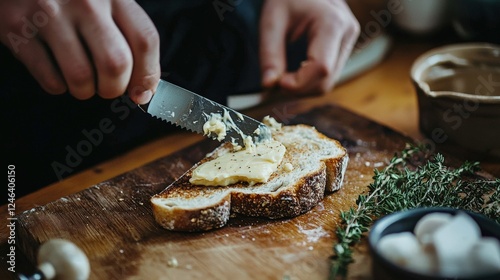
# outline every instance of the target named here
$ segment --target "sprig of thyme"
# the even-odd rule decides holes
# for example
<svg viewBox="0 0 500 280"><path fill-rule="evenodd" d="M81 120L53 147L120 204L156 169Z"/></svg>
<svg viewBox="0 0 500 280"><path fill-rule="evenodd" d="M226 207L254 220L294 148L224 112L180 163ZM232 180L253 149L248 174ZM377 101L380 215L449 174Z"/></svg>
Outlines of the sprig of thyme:
<svg viewBox="0 0 500 280"><path fill-rule="evenodd" d="M444 156L439 154L432 157L424 146L408 146L400 154L393 157L387 167L380 171L374 170L374 181L368 186L369 190L368 194L360 194L356 202L356 207L340 213L342 223L336 230L338 241L333 247L334 253L332 260L329 279L333 280L340 276L345 278L349 264L353 262L352 253L352 247L358 243L376 219L393 212L419 207L435 207L439 206L464 209L484 214L500 223L500 179L489 180L472 176L479 170L479 162L466 162L461 166L455 169L446 166Z"/></svg>

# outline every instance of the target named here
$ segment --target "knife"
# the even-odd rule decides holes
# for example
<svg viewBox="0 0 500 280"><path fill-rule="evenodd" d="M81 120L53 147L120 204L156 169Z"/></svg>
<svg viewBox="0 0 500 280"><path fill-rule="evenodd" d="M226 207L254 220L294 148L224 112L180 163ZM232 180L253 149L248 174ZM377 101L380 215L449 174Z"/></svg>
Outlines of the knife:
<svg viewBox="0 0 500 280"><path fill-rule="evenodd" d="M224 123L226 127L226 136L222 141L234 141L239 145L244 146L244 136L251 136L255 143L271 138L271 133L269 128L264 124L225 106L178 86L161 79L156 91L147 107L147 112L153 116L191 131L201 134L205 134L203 126L215 113L224 118ZM210 132L209 137L216 139L218 136Z"/></svg>

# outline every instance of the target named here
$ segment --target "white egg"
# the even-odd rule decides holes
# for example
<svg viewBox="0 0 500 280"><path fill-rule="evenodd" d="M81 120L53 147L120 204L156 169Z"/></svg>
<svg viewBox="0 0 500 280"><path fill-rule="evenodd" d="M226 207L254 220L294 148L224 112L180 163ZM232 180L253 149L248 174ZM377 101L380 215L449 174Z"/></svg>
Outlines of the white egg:
<svg viewBox="0 0 500 280"><path fill-rule="evenodd" d="M421 218L417 223L414 229L414 232L417 238L423 245L429 245L432 241L432 234L441 226L450 221L454 217L448 213L435 212L435 213L428 214Z"/></svg>
<svg viewBox="0 0 500 280"><path fill-rule="evenodd" d="M402 232L400 233L388 234L380 239L378 243L377 248L381 255L387 259L398 265L402 266L406 266L408 262L410 262L413 255L417 254L421 250L419 242L411 232Z"/></svg>
<svg viewBox="0 0 500 280"><path fill-rule="evenodd" d="M474 275L487 274L489 273L500 272L500 243L498 239L491 237L484 237L476 243L470 250L470 258L471 264L474 269Z"/></svg>
<svg viewBox="0 0 500 280"><path fill-rule="evenodd" d="M432 244L436 250L436 254L439 265L440 274L447 277L455 277L465 273L468 274L471 268L468 254L476 242L478 242L481 237L481 232L479 227L473 219L468 215L464 213L457 213L449 222L441 226L432 235Z"/></svg>

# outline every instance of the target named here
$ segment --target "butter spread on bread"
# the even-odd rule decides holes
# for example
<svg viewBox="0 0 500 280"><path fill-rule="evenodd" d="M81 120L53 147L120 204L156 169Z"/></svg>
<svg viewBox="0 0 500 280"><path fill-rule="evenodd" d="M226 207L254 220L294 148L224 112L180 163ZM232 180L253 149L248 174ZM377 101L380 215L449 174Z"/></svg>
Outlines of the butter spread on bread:
<svg viewBox="0 0 500 280"><path fill-rule="evenodd" d="M214 159L206 162L200 165L193 170L192 175L189 181L191 184L213 186L225 186L239 182L247 182L251 184L267 182L272 173L274 173L278 166L281 162L285 153L286 148L279 142L275 140L269 140L257 143L253 146L248 146L244 149L238 151L225 153Z"/></svg>
<svg viewBox="0 0 500 280"><path fill-rule="evenodd" d="M285 153L286 148L279 142L273 139L254 143L251 137L244 135L240 129L239 132L244 139L244 148L238 145L233 145L234 151L223 154L213 160L205 162L194 169L190 181L191 184L212 186L225 186L239 182L247 182L251 184L267 182L272 173L274 173L281 161ZM205 135L213 132L218 134L218 140L225 138L226 132L226 127L234 125L234 123L227 111L228 110L224 110L224 117L217 113L212 113L203 127ZM281 125L272 117L266 116L263 122L274 131L281 129ZM260 130L258 127L254 133L259 134Z"/></svg>
<svg viewBox="0 0 500 280"><path fill-rule="evenodd" d="M326 136L318 131L313 127L305 125L293 125L272 131L272 138L283 145L285 149L283 157L266 182L260 183L237 182L224 186L213 186L199 185L191 182L193 171L202 165L234 151L232 143L225 143L217 148L162 191L151 198L151 204L156 222L167 229L175 231L203 231L221 227L226 225L232 213L236 213L248 216L269 218L273 219L289 217L294 217L308 211L319 203L324 197L325 193L330 193L339 189L342 184L348 160L348 154L339 142ZM212 169L215 173L219 173L218 168Z"/></svg>

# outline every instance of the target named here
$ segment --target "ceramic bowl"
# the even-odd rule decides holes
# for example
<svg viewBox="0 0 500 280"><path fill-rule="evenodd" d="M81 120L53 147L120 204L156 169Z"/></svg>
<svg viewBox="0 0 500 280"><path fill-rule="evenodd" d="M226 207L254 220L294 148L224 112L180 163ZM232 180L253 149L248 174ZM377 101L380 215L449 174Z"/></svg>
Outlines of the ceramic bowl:
<svg viewBox="0 0 500 280"><path fill-rule="evenodd" d="M483 236L489 236L494 237L500 240L500 224L484 216L479 214L457 209L436 207L430 208L417 208L410 210L398 212L388 215L378 220L371 228L369 236L369 246L371 255L373 260L372 265L373 275L375 279L385 279L389 280L394 279L423 280L441 280L448 279L439 277L420 274L410 271L394 264L382 256L376 249L379 240L385 235L413 230L417 222L425 215L436 212L441 212L455 214L461 211L465 212L471 216L480 227ZM500 279L500 273L494 273L475 278L455 278L458 280L496 280Z"/></svg>
<svg viewBox="0 0 500 280"><path fill-rule="evenodd" d="M474 158L481 158L488 157L500 158L500 45L480 43L467 43L443 46L426 52L417 58L411 68L411 77L417 93L419 109L419 121L420 129L433 144L444 146L453 145L463 148Z"/></svg>

